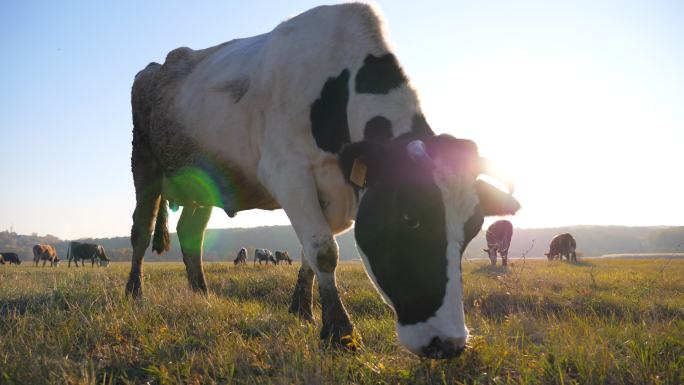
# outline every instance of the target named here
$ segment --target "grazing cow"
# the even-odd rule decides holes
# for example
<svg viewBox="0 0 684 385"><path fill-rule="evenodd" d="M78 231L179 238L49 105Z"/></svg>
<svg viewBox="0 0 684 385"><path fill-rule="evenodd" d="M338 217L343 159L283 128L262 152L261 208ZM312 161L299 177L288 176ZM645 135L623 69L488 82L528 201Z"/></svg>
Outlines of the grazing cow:
<svg viewBox="0 0 684 385"><path fill-rule="evenodd" d="M254 250L254 265L258 261L261 266L263 260L268 266L268 262L272 262L275 266L276 263L277 265L276 260L271 251L267 249L260 249L258 248Z"/></svg>
<svg viewBox="0 0 684 385"><path fill-rule="evenodd" d="M9 252L2 252L4 253L0 253L0 263L2 264L9 263L10 265L14 264L18 265L22 264L17 253Z"/></svg>
<svg viewBox="0 0 684 385"><path fill-rule="evenodd" d="M34 257L34 265L37 266L40 261L43 260L43 267L49 261L51 266L58 266L59 259L57 255L55 247L51 245L38 244L34 246L32 250Z"/></svg>
<svg viewBox="0 0 684 385"><path fill-rule="evenodd" d="M234 265L246 265L247 261L247 251L245 248L241 248L237 254L237 256L234 261Z"/></svg>
<svg viewBox="0 0 684 385"><path fill-rule="evenodd" d="M355 224L354 233L366 270L385 301L395 309L399 341L412 352L427 357L453 357L464 349L468 335L462 304L461 256L468 243L480 230L485 216L514 214L521 206L511 195L477 178L481 174L494 174L495 168L480 158L475 142L446 135L435 135L423 114L416 93L387 42L381 20L368 4L351 3L317 7L285 21L266 34L234 40L203 50L180 48L169 52L163 65L152 63L136 75L132 90L133 133L132 168L136 197L131 235L132 261L126 292L138 297L142 291L142 260L149 243L158 254L169 250L167 201L172 208L183 206L177 229L190 288L207 293L202 261L203 235L213 207L220 207L232 218L239 210L284 208L303 248L303 258L289 311L312 321L312 291L315 273L322 305L321 338L354 349L359 340L338 293L335 276L339 252L335 236Z"/></svg>
<svg viewBox="0 0 684 385"><path fill-rule="evenodd" d="M576 242L572 235L568 233L565 233L554 236L550 243L549 252L543 254L548 258L549 261L556 259L562 260L565 255L567 262L576 262Z"/></svg>
<svg viewBox="0 0 684 385"><path fill-rule="evenodd" d="M89 243L84 243L72 241L69 246L67 254L68 262L68 267L70 267L72 259L77 267L80 259L83 267L86 258L91 260L91 268L97 262L99 266L105 267L109 265L109 260L106 255L104 247L100 245Z"/></svg>
<svg viewBox="0 0 684 385"><path fill-rule="evenodd" d="M287 251L276 251L275 254L275 260L276 264L280 264L281 261L287 262L290 266L292 264L292 260Z"/></svg>
<svg viewBox="0 0 684 385"><path fill-rule="evenodd" d="M486 236L487 248L482 250L488 253L492 266L496 266L497 255L501 255L502 265L507 266L508 253L513 231L513 226L508 220L499 220L489 226L486 232Z"/></svg>

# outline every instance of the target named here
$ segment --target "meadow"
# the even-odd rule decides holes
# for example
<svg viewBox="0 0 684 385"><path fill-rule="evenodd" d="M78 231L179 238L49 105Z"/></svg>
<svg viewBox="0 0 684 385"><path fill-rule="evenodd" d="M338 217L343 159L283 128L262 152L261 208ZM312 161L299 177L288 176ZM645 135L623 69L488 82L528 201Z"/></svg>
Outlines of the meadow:
<svg viewBox="0 0 684 385"><path fill-rule="evenodd" d="M472 334L465 353L453 360L418 359L401 347L396 338L392 310L380 300L359 262L343 262L337 272L342 298L363 340L363 350L353 353L328 347L318 338L319 324L305 324L287 312L298 266L235 267L230 263L209 263L205 265L211 295L204 297L188 290L182 263L146 263L144 299L136 301L123 296L129 264L113 263L109 268L46 268L29 266L0 266L0 384L176 384L236 384L347 383L370 384L422 383L439 384L684 384L684 260L649 260L585 260L575 265L558 262L515 260L508 269L490 267L483 261L463 261L466 320ZM320 323L320 307L314 313Z"/></svg>

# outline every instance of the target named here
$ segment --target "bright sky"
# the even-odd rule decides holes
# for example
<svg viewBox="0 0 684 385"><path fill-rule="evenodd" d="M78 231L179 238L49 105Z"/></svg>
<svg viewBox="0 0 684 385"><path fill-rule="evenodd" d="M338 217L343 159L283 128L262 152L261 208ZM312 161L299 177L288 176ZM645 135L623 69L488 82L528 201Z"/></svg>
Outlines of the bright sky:
<svg viewBox="0 0 684 385"><path fill-rule="evenodd" d="M518 227L539 227L581 224L654 225L684 225L684 43L684 4L680 1L459 1L379 1L397 55L419 93L428 121L436 131L476 140L483 154L501 163L517 180L516 195L524 207L513 220ZM128 234L135 202L130 166L131 117L130 90L134 75L150 61L162 62L167 52L182 45L200 49L238 37L245 37L269 31L284 19L317 5L314 1L189 2L185 1L30 1L10 0L0 2L0 149L0 231L11 229L20 233L54 234L62 238L118 236ZM234 220L216 210L209 227L257 226L289 223L283 212L242 211Z"/></svg>

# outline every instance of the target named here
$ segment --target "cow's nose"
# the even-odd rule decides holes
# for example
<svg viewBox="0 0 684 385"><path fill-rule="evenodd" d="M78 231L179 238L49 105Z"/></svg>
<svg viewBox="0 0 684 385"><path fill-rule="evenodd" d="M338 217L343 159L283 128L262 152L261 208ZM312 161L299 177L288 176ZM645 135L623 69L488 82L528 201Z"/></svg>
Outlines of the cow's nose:
<svg viewBox="0 0 684 385"><path fill-rule="evenodd" d="M438 337L434 337L429 344L422 349L423 354L425 357L437 359L447 359L459 356L465 350L465 339L461 338L452 338L442 339Z"/></svg>

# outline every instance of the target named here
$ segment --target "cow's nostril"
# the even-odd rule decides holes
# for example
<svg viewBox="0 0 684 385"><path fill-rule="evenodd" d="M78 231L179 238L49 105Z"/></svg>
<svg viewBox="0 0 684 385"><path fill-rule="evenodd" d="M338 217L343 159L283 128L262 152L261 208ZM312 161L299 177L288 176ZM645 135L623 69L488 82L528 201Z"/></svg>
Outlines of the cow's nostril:
<svg viewBox="0 0 684 385"><path fill-rule="evenodd" d="M457 342L462 339L451 339L443 340L438 337L434 337L429 344L422 349L423 355L430 358L439 359L445 359L454 358L460 355L464 351L465 345Z"/></svg>

